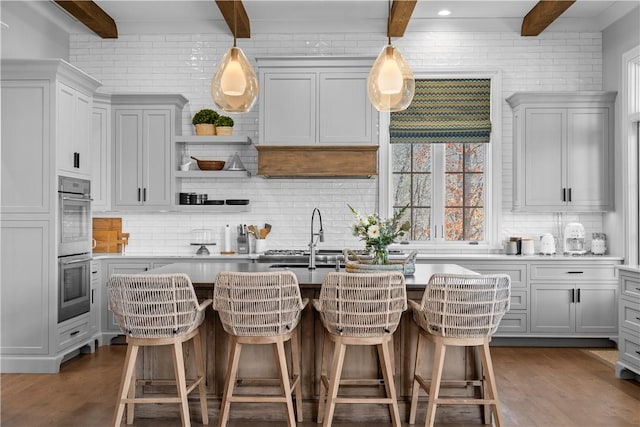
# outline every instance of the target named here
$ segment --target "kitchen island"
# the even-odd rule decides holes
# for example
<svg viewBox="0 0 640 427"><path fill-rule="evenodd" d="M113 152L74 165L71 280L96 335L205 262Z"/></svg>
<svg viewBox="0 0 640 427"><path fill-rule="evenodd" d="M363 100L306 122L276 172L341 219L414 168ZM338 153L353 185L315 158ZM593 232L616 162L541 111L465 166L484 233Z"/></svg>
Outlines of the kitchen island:
<svg viewBox="0 0 640 427"><path fill-rule="evenodd" d="M309 303L303 312L300 324L303 409L305 422L316 418L317 410L320 372L324 329L318 315ZM215 311L208 309L202 329L207 391L210 399L209 410L210 416L217 417L227 367L228 339ZM395 376L401 415L404 419L408 410L418 332L418 328L411 319L411 314L408 310L403 315L399 326L394 335ZM212 298L215 278L220 271L265 272L277 270L268 264L244 263L176 263L153 269L148 273L184 273L190 276L199 300ZM269 346L249 346L243 349L238 378L278 378L272 350ZM348 348L342 378L380 378L375 348L359 348ZM429 279L433 273L474 274L474 272L454 264L431 264L427 265L416 265L415 275L406 278L408 299L420 300ZM453 347L447 352L444 379L472 379L477 371L479 362L473 351ZM145 351L139 366L146 378L166 379L174 377L170 352L165 348L150 348ZM389 422L389 413L386 405L336 405L335 421ZM282 405L237 403L232 406L231 419L242 420L285 421ZM289 268L298 278L303 298L318 298L322 281L326 273L335 269L321 268L311 271L305 268ZM438 417L464 413L471 419L479 419L481 414L479 406L443 408ZM164 411L176 411L171 405L139 405L135 411L152 413L156 416ZM188 366L187 377L195 377L192 362L193 356L190 346L184 350ZM355 395L372 392L371 388L348 387L340 392ZM428 350L424 369L425 378L429 376L432 353ZM157 387L145 386L145 393L160 393L167 389L162 386ZM242 386L237 391L250 393L263 392L252 386ZM470 393L470 389L445 390L455 395ZM197 401L193 401L192 411L199 411ZM267 392L278 393L278 388L274 387ZM385 392L382 384L379 388L380 395ZM419 405L419 410L426 409L426 405Z"/></svg>

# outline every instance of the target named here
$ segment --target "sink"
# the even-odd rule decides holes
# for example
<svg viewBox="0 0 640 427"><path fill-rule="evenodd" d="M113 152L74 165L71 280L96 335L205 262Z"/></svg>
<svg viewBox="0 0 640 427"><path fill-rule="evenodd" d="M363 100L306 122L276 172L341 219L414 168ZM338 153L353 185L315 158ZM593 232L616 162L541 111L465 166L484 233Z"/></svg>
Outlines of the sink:
<svg viewBox="0 0 640 427"><path fill-rule="evenodd" d="M273 264L268 267L270 268L301 268L308 269L308 263L281 263L279 264ZM336 266L334 262L333 264L328 263L324 264L316 264L316 269L322 269L331 268L335 269ZM344 264L341 263L340 267L344 269Z"/></svg>

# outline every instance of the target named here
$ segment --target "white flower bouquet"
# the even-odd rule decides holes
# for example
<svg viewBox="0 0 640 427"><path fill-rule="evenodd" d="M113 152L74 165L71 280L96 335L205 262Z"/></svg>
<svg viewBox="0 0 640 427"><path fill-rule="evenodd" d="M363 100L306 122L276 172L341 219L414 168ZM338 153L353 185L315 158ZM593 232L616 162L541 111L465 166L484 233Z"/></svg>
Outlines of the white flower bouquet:
<svg viewBox="0 0 640 427"><path fill-rule="evenodd" d="M351 206L347 205L358 221L352 227L352 234L365 242L365 250L371 254L374 264L388 264L388 245L394 242L396 238L403 236L410 228L409 220L401 223L401 219L408 207L406 206L398 211L390 218L383 220L376 214L362 215Z"/></svg>

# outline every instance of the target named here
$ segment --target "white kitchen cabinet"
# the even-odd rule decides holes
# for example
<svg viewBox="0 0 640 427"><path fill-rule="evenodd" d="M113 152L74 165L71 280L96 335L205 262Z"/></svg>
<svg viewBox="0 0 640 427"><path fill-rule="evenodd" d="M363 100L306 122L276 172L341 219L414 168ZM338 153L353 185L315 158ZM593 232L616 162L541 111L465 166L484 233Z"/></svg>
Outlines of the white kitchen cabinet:
<svg viewBox="0 0 640 427"><path fill-rule="evenodd" d="M530 301L531 334L545 336L586 336L609 337L617 335L618 329L617 309L618 289L614 265L604 265L580 263L550 263L546 264L532 264L530 268Z"/></svg>
<svg viewBox="0 0 640 427"><path fill-rule="evenodd" d="M181 130L182 109L187 100L181 95L112 95L112 101L114 136L114 208L125 210L165 210L173 207L173 186L171 170L172 136Z"/></svg>
<svg viewBox="0 0 640 427"><path fill-rule="evenodd" d="M90 175L91 157L91 143L90 134L92 122L92 97L85 94L67 85L60 83L58 87L57 124L57 140L59 144L57 148L57 168L60 173L78 174L86 177Z"/></svg>
<svg viewBox="0 0 640 427"><path fill-rule="evenodd" d="M513 207L514 211L544 211L549 212L572 211L607 211L613 209L614 180L613 176L614 110L615 92L586 92L564 93L514 93L507 100L513 110L514 164Z"/></svg>
<svg viewBox="0 0 640 427"><path fill-rule="evenodd" d="M100 303L101 297L100 293L101 285L101 263L97 261L92 261L90 269L91 269L90 298L89 329L90 335L97 338L100 341L99 335L101 326L100 324L101 312L101 307Z"/></svg>
<svg viewBox="0 0 640 427"><path fill-rule="evenodd" d="M111 134L111 95L96 93L94 97L92 116L91 153L91 181L92 209L95 212L111 210L111 161L112 145Z"/></svg>
<svg viewBox="0 0 640 427"><path fill-rule="evenodd" d="M640 381L640 268L637 266L621 266L619 272L619 287L620 291L619 308L619 338L618 343L619 355L619 359L616 365L616 376L619 378L634 378Z"/></svg>
<svg viewBox="0 0 640 427"><path fill-rule="evenodd" d="M301 58L258 58L261 91L259 119L260 127L260 144L285 145L377 144L378 138L377 130L378 116L368 99L367 92L367 77L374 59L364 58L305 57Z"/></svg>

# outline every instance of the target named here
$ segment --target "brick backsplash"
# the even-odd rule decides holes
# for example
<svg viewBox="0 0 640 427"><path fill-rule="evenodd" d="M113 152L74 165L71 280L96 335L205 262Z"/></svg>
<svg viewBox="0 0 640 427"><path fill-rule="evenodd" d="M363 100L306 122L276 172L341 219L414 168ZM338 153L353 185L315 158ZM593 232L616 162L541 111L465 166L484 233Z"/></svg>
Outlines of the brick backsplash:
<svg viewBox="0 0 640 427"><path fill-rule="evenodd" d="M305 248L308 242L311 212L315 206L321 209L325 231L325 247L361 247L361 243L349 234L349 226L353 220L346 204L351 204L364 211L376 211L378 206L377 179L266 179L253 177L242 179L226 179L219 183L208 180L183 180L182 190L207 193L210 198L247 198L251 200L250 212L238 214L208 214L184 213L122 214L124 230L131 233L129 253L189 254L195 251L189 244L193 239L192 230L200 228L214 229L214 239L221 243L224 224L272 224L273 230L268 240L271 248ZM414 70L502 70L502 98L516 91L602 90L602 33L560 32L547 31L537 37L522 37L516 32L407 32L403 38L394 40ZM70 62L104 83L103 91L111 93L180 93L189 99L182 116L182 134L192 134L191 117L199 108L212 108L209 87L219 59L233 42L228 34L123 34L114 40L88 35L72 35L70 39ZM375 33L351 33L347 34L257 34L237 42L252 62L256 56L333 55L376 56L386 41L383 35ZM584 223L587 235L602 228L602 214L519 214L510 211L512 186L512 120L510 107L503 100L502 119L502 173L503 177L501 238L516 235L538 236L545 231L557 234L562 224L573 221ZM232 116L236 123L234 132L258 140L258 104L250 113ZM215 156L226 160L238 151L248 170L255 172L257 154L254 147L216 147ZM211 148L193 146L191 154L209 157Z"/></svg>

